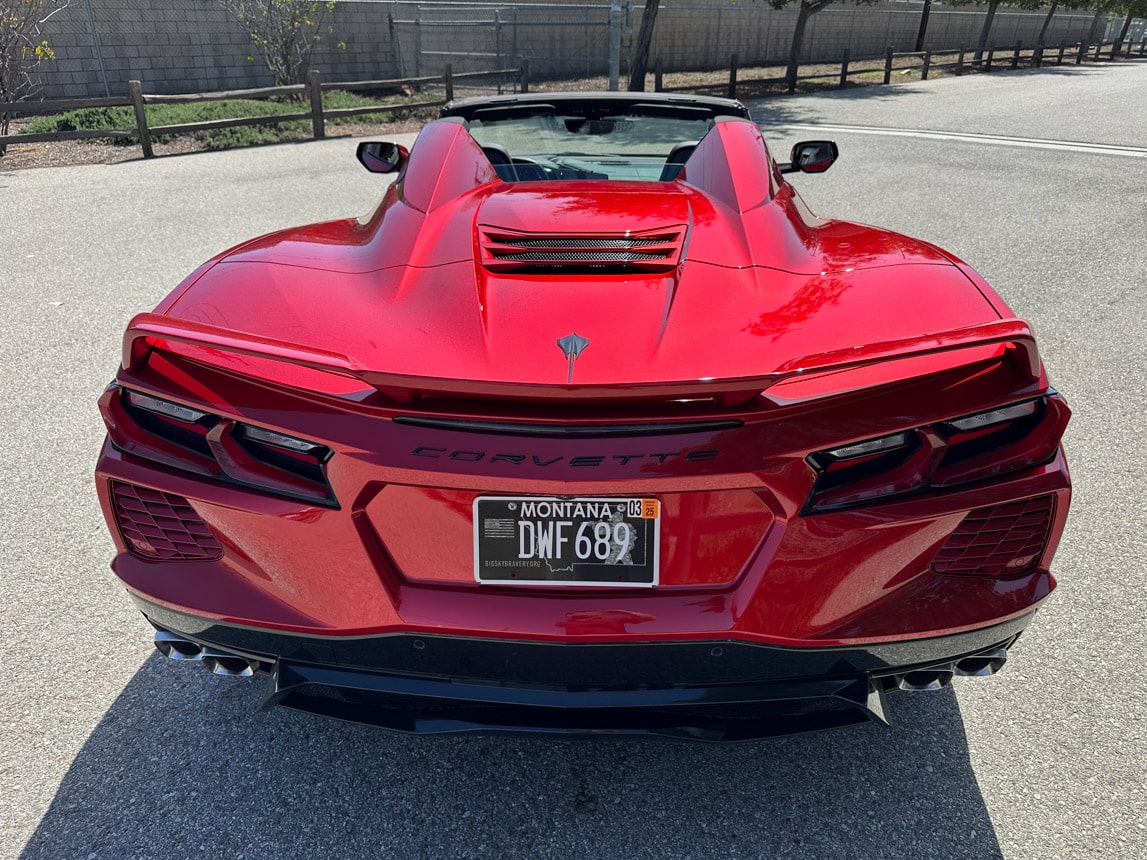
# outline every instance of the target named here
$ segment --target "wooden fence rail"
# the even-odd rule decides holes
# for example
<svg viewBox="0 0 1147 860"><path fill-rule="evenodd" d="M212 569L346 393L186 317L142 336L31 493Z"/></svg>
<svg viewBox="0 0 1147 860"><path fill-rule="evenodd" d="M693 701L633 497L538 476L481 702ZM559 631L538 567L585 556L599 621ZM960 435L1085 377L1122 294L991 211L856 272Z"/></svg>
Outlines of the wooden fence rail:
<svg viewBox="0 0 1147 860"><path fill-rule="evenodd" d="M517 68L454 74L448 63L443 76L345 82L322 82L319 71L311 71L306 84L200 93L165 95L144 93L140 81L130 81L128 97L0 103L0 114L25 116L50 115L83 108L133 107L136 121L135 128L74 130L0 136L0 149L8 144L107 138L137 138L145 159L154 157L154 140L157 136L245 126L268 125L310 120L313 138L323 138L326 134L326 121L330 119L380 113L390 110L438 107L453 99L455 82L496 78L511 78L521 92L528 92L529 82L528 64ZM286 114L230 118L160 126L148 124L146 105L201 103L233 99L262 99L297 97L300 111ZM445 98L388 103L349 108L323 108L323 91L335 89L380 92L395 96L411 95L422 85L443 85Z"/></svg>
<svg viewBox="0 0 1147 860"><path fill-rule="evenodd" d="M440 106L453 99L455 82L512 77L520 93L529 92L529 65L525 59L519 68L453 74L450 63L445 66L444 75L382 80L323 82L318 71L312 71L306 84L175 95L144 94L139 81L130 81L128 97L0 103L0 115L49 115L82 108L133 106L136 120L135 129L82 130L0 136L0 149L8 144L105 138L137 138L145 157L154 157L154 136L244 126L267 125L310 120L313 138L325 137L326 120L372 114L395 109L410 109ZM973 70L989 73L999 57L1013 70L1025 64L1029 68L1101 60L1106 49L1108 59L1147 57L1147 35L1138 44L1114 42L1093 45L1083 42L1025 48L1021 44L986 47L979 58L968 59L968 55L978 53L969 48L896 53L890 45L882 57L849 58L847 51L836 70L797 77L740 78L737 54L730 56L728 83L665 88L662 59L654 58L654 91L691 92L718 90L735 99L739 88L782 83L792 93L797 82L829 79L836 80L838 89L846 88L850 77L881 73L883 84L890 84L893 72L908 68L918 70L923 81L935 70L953 70L957 76ZM234 118L161 126L148 125L146 105L193 103L234 99L255 99L297 97L307 109L288 114ZM323 92L334 89L374 92L395 96L411 95L422 85L442 85L445 98L337 109L323 107ZM920 60L916 66L896 65L905 59ZM954 56L955 60L935 62L936 56Z"/></svg>
<svg viewBox="0 0 1147 860"><path fill-rule="evenodd" d="M850 77L880 74L884 85L890 84L893 72L908 69L919 71L921 80L927 80L932 71L951 70L960 75L973 71L989 72L1002 59L1009 69L1028 68L1040 68L1045 65L1062 65L1065 61L1078 64L1087 59L1101 61L1105 50L1107 59L1147 57L1147 37L1137 44L1107 43L1092 45L1081 42L1026 48L1019 42L1004 46L987 46L978 62L973 58L976 51L970 48L936 50L931 47L919 52L897 52L890 46L882 56L850 58L847 51L839 62L839 70L796 76L794 80L783 77L746 78L735 54L730 57L728 85L715 83L683 86L665 86L665 70L660 58L654 58L654 91L685 92L723 91L731 98L736 98L738 90L763 85L784 85L789 93L793 93L797 82L831 79L836 81L838 89L846 88ZM920 60L916 65L907 66L896 63L906 59ZM832 61L805 65L836 66ZM935 61L938 56L957 58L943 62Z"/></svg>

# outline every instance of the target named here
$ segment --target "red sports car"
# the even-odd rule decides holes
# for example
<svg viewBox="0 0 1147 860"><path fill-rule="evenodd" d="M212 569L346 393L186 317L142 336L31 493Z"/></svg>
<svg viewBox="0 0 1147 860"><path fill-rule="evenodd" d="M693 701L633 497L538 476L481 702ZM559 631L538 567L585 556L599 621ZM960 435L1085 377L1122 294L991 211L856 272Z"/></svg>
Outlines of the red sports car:
<svg viewBox="0 0 1147 860"><path fill-rule="evenodd" d="M1070 411L1048 382L1030 329L971 268L936 246L873 227L814 217L784 175L827 170L838 154L831 141L798 143L788 162L777 162L740 102L678 95L548 93L455 101L422 131L411 152L389 143L361 143L358 158L370 171L398 173L369 219L332 221L256 238L208 261L126 331L119 374L99 402L109 435L97 465L97 489L118 551L112 567L153 627L160 651L227 675L270 674L269 703L411 732L484 730L641 733L730 741L887 718L886 693L941 688L955 675L992 675L1054 585L1049 566L1067 515L1071 486L1060 442Z"/></svg>

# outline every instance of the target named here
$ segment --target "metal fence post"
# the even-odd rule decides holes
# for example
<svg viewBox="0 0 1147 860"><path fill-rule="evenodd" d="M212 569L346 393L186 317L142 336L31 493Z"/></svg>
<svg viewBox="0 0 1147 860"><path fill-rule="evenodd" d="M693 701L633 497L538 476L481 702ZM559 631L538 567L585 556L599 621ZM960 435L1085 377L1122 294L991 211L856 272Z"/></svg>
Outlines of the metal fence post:
<svg viewBox="0 0 1147 860"><path fill-rule="evenodd" d="M529 93L529 64L527 59L523 58L521 63L520 78L520 87L519 91L522 93Z"/></svg>
<svg viewBox="0 0 1147 860"><path fill-rule="evenodd" d="M104 91L106 97L111 97L110 89L105 61L101 43L99 37L91 4L91 0L84 0L84 5L92 38L92 45L98 64Z"/></svg>
<svg viewBox="0 0 1147 860"><path fill-rule="evenodd" d="M308 89L312 119L313 137L317 139L325 137L325 125L322 100L321 79L319 70L313 68L308 74Z"/></svg>
<svg viewBox="0 0 1147 860"><path fill-rule="evenodd" d="M1022 42L1017 40L1014 49L1011 62L1011 70L1016 70L1018 67L1022 46Z"/></svg>
<svg viewBox="0 0 1147 860"><path fill-rule="evenodd" d="M129 85L129 91L135 113L139 138L144 158L150 158L154 156L152 142L148 126L142 90L141 82L137 80L130 80Z"/></svg>
<svg viewBox="0 0 1147 860"><path fill-rule="evenodd" d="M1087 45L1082 41L1078 43L1078 51L1076 56L1075 63L1077 65L1081 64L1083 59L1086 52Z"/></svg>
<svg viewBox="0 0 1147 860"><path fill-rule="evenodd" d="M444 67L444 88L445 92L444 96L447 102L452 101L454 97L453 90L452 68L452 64L447 62Z"/></svg>
<svg viewBox="0 0 1147 860"><path fill-rule="evenodd" d="M966 48L961 47L958 57L956 69L956 75L961 77L964 72L964 63Z"/></svg>
<svg viewBox="0 0 1147 860"><path fill-rule="evenodd" d="M619 87L621 36L621 0L611 0L609 16L610 37L609 46L609 91L617 91Z"/></svg>
<svg viewBox="0 0 1147 860"><path fill-rule="evenodd" d="M728 98L732 99L736 99L737 79L737 72L738 58L736 52L730 56L730 76L728 88Z"/></svg>
<svg viewBox="0 0 1147 860"><path fill-rule="evenodd" d="M846 48L842 60L838 89L843 89L846 87L847 83L849 59L849 53Z"/></svg>
<svg viewBox="0 0 1147 860"><path fill-rule="evenodd" d="M422 39L421 22L420 16L416 16L414 23L415 27L415 76L420 78L421 74Z"/></svg>
<svg viewBox="0 0 1147 860"><path fill-rule="evenodd" d="M921 80L926 81L928 77L931 63L932 53L931 45L929 45L924 52L923 65L921 73Z"/></svg>
<svg viewBox="0 0 1147 860"><path fill-rule="evenodd" d="M989 47L984 68L985 72L990 72L992 65L994 56L995 46Z"/></svg>
<svg viewBox="0 0 1147 860"><path fill-rule="evenodd" d="M495 9L493 19L495 35L495 54L496 52L495 66L499 68L503 67L502 32L502 26L501 9Z"/></svg>
<svg viewBox="0 0 1147 860"><path fill-rule="evenodd" d="M1043 54L1044 50L1044 46L1041 42L1036 48L1033 54L1032 63L1033 61L1033 67L1038 69L1042 67Z"/></svg>
<svg viewBox="0 0 1147 860"><path fill-rule="evenodd" d="M654 92L663 92L663 67L661 58L657 57L654 64Z"/></svg>
<svg viewBox="0 0 1147 860"><path fill-rule="evenodd" d="M1058 66L1062 65L1064 56L1065 48L1066 47L1065 43L1061 43L1058 50L1058 54L1056 64Z"/></svg>
<svg viewBox="0 0 1147 860"><path fill-rule="evenodd" d="M886 50L885 62L883 78L883 84L887 85L890 83L894 54L893 46L888 46Z"/></svg>

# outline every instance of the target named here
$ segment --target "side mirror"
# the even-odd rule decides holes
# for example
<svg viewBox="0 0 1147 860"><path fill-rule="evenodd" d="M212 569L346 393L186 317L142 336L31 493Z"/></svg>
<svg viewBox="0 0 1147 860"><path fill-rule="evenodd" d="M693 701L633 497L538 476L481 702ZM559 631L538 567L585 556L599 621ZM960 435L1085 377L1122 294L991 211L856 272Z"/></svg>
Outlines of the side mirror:
<svg viewBox="0 0 1147 860"><path fill-rule="evenodd" d="M809 173L821 173L827 170L839 156L838 146L832 141L805 141L794 144L790 156L790 162L778 165L782 174L798 172Z"/></svg>
<svg viewBox="0 0 1147 860"><path fill-rule="evenodd" d="M401 169L405 164L410 152L404 147L395 143L372 141L363 141L358 144L356 157L367 170L373 173L390 173Z"/></svg>

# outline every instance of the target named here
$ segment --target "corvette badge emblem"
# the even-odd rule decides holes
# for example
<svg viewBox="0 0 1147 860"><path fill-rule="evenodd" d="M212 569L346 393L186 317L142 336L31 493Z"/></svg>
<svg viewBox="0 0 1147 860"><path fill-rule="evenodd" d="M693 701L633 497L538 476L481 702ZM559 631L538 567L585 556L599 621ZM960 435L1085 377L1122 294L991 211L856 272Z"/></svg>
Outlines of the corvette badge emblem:
<svg viewBox="0 0 1147 860"><path fill-rule="evenodd" d="M571 383L574 365L574 363L584 349L590 344L590 340L580 336L575 333L570 334L557 340L557 344L566 356L569 362L568 369L567 383Z"/></svg>

